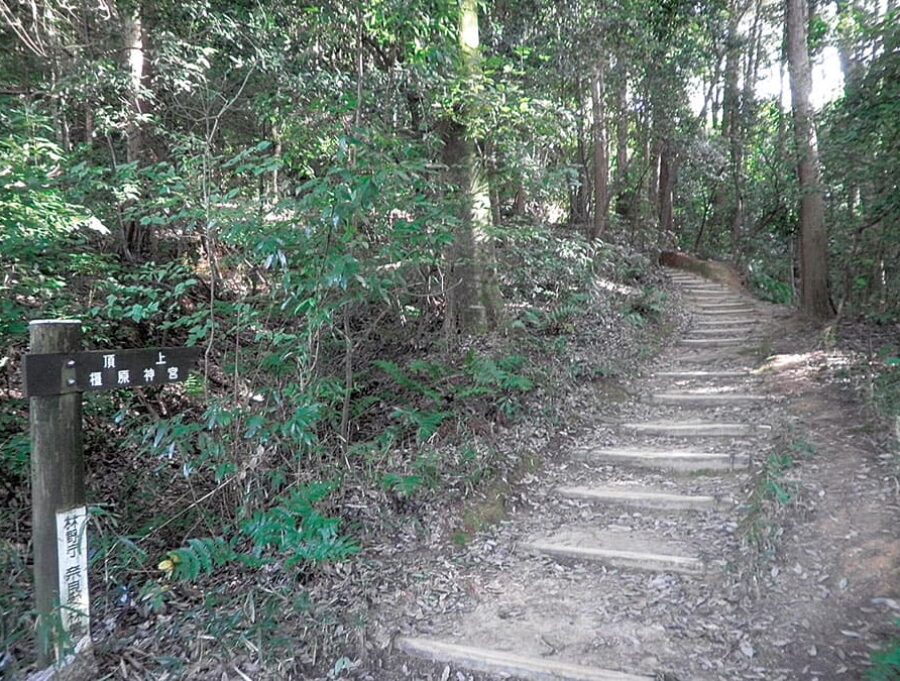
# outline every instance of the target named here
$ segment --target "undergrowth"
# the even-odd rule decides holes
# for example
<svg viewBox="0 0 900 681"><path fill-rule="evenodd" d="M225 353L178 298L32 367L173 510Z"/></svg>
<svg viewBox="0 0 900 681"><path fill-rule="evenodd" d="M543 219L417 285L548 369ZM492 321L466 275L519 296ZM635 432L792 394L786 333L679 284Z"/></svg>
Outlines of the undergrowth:
<svg viewBox="0 0 900 681"><path fill-rule="evenodd" d="M494 446L494 429L545 416L571 383L616 373L623 359L621 348L596 365L574 353L595 340L584 324L592 319L628 320L635 329L650 328L662 318L667 299L651 284L649 261L610 244L591 244L576 235L521 224L496 236L505 260L501 282L511 314L501 334L442 351L438 306L407 292L436 261L422 255L444 247L442 238L404 245L402 236L391 242L389 259L413 258L411 269L381 270L377 254L367 269L351 255L354 245L303 268L304 249L317 245L301 234L304 244L266 241L258 259L293 263L264 273L269 282L251 295L234 295L243 278L239 267L227 270L220 299L209 307L204 273L189 263L141 267L90 282L89 304L77 298L61 302L60 314L80 314L93 347L206 344L211 361L182 386L90 395L84 404L89 497L91 564L95 609L105 617L95 636L99 656L124 644L147 648L147 665L175 676L188 674L196 654L179 643L188 633L205 639L214 659L246 656L246 641L253 641L253 659L277 679L309 667L337 666L365 621L365 596L355 589L331 596L328 585L341 576L363 570L366 546L384 541L384 532L431 507L464 515L460 502L487 492L492 501L460 522L459 541L503 513L502 489L492 485L515 469L518 460ZM0 418L0 489L7 501L1 514L0 566L6 576L0 592L2 646L26 669L32 652L29 571L25 569L28 457L25 401L7 390L9 409ZM24 327L6 328L8 371L23 351ZM599 277L621 284L622 292L598 294L591 285ZM141 643L143 630L153 631L152 644ZM236 235L230 245L241 253Z"/></svg>
<svg viewBox="0 0 900 681"><path fill-rule="evenodd" d="M761 466L755 473L746 504L747 511L742 523L743 538L755 554L757 569L763 569L776 557L785 522L790 513L802 510L802 488L800 482L791 475L796 466L815 455L815 447L791 424L786 424Z"/></svg>

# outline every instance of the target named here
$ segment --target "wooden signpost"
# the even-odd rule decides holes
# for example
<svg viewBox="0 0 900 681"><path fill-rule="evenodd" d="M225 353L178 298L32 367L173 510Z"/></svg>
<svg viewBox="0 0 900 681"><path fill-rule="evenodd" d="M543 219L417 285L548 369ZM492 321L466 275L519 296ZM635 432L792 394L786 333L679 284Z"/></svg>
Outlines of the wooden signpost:
<svg viewBox="0 0 900 681"><path fill-rule="evenodd" d="M89 592L87 568L88 558L81 413L83 392L160 385L185 381L200 352L200 348L156 348L135 350L81 351L81 320L38 320L30 323L30 352L24 359L24 386L30 412L35 607L38 615L38 662L42 667L54 662L60 667L75 661L73 654L90 648Z"/></svg>

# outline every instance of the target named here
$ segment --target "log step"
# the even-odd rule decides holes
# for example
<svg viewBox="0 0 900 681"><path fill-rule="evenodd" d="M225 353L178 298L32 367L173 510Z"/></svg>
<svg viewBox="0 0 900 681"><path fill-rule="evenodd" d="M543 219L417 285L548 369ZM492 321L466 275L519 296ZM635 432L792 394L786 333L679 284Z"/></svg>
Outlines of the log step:
<svg viewBox="0 0 900 681"><path fill-rule="evenodd" d="M601 545L589 546L583 544L575 545L561 544L548 541L533 541L520 545L525 550L557 558L570 559L597 562L611 567L633 569L657 572L675 572L689 574L698 574L703 572L703 563L698 557L643 551L635 551L619 548L614 548Z"/></svg>
<svg viewBox="0 0 900 681"><path fill-rule="evenodd" d="M756 428L750 424L738 423L712 422L643 422L641 423L626 423L622 425L623 429L636 434L681 437L744 437L752 435Z"/></svg>
<svg viewBox="0 0 900 681"><path fill-rule="evenodd" d="M658 377L681 379L698 379L735 378L750 378L755 375L749 371L732 370L710 371L699 370L691 371L668 371L658 372L654 375Z"/></svg>
<svg viewBox="0 0 900 681"><path fill-rule="evenodd" d="M719 328L701 328L691 329L690 333L702 336L715 336L739 334L750 334L757 330L752 325L740 326L735 325Z"/></svg>
<svg viewBox="0 0 900 681"><path fill-rule="evenodd" d="M695 302L693 307L702 312L733 311L746 311L750 312L754 311L754 307L749 303L740 301L738 302L711 303L705 303Z"/></svg>
<svg viewBox="0 0 900 681"><path fill-rule="evenodd" d="M725 304L748 303L746 299L728 293L724 292L688 292L687 296L690 302L701 305L704 304Z"/></svg>
<svg viewBox="0 0 900 681"><path fill-rule="evenodd" d="M720 472L746 468L749 464L749 458L745 455L735 455L676 449L618 448L609 448L584 452L584 458L590 461L602 464L627 466L677 472Z"/></svg>
<svg viewBox="0 0 900 681"><path fill-rule="evenodd" d="M572 664L557 660L519 655L515 653L450 643L429 639L410 637L400 637L394 641L398 649L409 656L441 664L458 666L472 671L534 681L653 681L654 677Z"/></svg>
<svg viewBox="0 0 900 681"><path fill-rule="evenodd" d="M729 320L738 320L745 321L749 319L756 321L761 321L757 316L749 317L738 313L755 313L756 311L750 308L743 310L694 310L693 315L696 319L700 319L706 321Z"/></svg>
<svg viewBox="0 0 900 681"><path fill-rule="evenodd" d="M730 346L737 346L745 344L751 339L739 337L721 337L717 338L685 338L680 341L679 345L685 347L691 347L710 348Z"/></svg>
<svg viewBox="0 0 900 681"><path fill-rule="evenodd" d="M644 489L607 486L579 487L559 487L556 492L565 498L591 502L603 503L643 508L673 510L699 510L713 508L718 504L716 498L711 496L695 496L675 494L653 491L648 491Z"/></svg>
<svg viewBox="0 0 900 681"><path fill-rule="evenodd" d="M761 395L742 393L721 393L702 391L686 391L684 392L671 392L655 393L651 395L651 401L662 404L688 404L706 406L722 406L767 401L769 397Z"/></svg>

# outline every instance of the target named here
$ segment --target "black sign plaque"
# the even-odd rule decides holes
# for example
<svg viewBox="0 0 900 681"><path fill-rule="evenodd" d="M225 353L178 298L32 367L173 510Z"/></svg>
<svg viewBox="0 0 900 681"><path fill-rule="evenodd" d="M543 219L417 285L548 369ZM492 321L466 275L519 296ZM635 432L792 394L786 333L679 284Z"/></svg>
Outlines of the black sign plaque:
<svg viewBox="0 0 900 681"><path fill-rule="evenodd" d="M144 349L91 351L70 353L26 354L24 360L24 386L26 397L56 395L69 393L131 388L182 382L186 379L201 352L200 347L170 347Z"/></svg>

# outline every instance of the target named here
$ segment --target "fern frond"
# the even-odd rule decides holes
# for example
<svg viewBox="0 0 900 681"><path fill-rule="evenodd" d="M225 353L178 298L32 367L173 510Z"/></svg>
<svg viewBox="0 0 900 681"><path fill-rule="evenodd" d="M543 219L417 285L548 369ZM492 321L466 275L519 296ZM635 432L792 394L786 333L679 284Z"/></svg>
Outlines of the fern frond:
<svg viewBox="0 0 900 681"><path fill-rule="evenodd" d="M168 561L171 565L171 576L175 579L182 581L196 581L199 577L211 574L219 567L223 566L234 557L234 551L231 545L222 538L193 538L187 541L187 546L170 552L168 556Z"/></svg>

